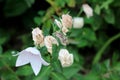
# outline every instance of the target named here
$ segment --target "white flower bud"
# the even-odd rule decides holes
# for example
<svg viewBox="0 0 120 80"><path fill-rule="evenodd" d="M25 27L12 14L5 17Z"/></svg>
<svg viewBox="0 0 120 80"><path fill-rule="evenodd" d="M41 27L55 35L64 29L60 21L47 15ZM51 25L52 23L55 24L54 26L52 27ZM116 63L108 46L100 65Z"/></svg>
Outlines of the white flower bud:
<svg viewBox="0 0 120 80"><path fill-rule="evenodd" d="M62 31L65 36L66 34L69 30L65 27L62 27Z"/></svg>
<svg viewBox="0 0 120 80"><path fill-rule="evenodd" d="M61 30L62 26L61 22L56 19L55 18L55 23Z"/></svg>
<svg viewBox="0 0 120 80"><path fill-rule="evenodd" d="M42 29L41 31L38 27L34 29L33 29L32 33L32 37L35 45L40 46L40 47L44 46L44 37L42 33Z"/></svg>
<svg viewBox="0 0 120 80"><path fill-rule="evenodd" d="M63 27L70 28L72 28L72 22L73 24L72 17L71 16L67 14L63 14L62 16L62 20L61 20Z"/></svg>
<svg viewBox="0 0 120 80"><path fill-rule="evenodd" d="M61 49L59 53L59 55L58 59L60 60L62 67L68 67L72 65L73 63L73 54L69 54L68 50L66 49Z"/></svg>
<svg viewBox="0 0 120 80"><path fill-rule="evenodd" d="M74 17L73 20L73 28L82 28L84 25L84 19L81 17Z"/></svg>
<svg viewBox="0 0 120 80"><path fill-rule="evenodd" d="M48 52L52 54L52 44L54 44L59 45L56 39L52 36L46 36L44 40L44 43L48 51Z"/></svg>
<svg viewBox="0 0 120 80"><path fill-rule="evenodd" d="M82 7L83 7L83 11L84 11L88 18L92 16L93 16L93 9L87 4L83 4Z"/></svg>

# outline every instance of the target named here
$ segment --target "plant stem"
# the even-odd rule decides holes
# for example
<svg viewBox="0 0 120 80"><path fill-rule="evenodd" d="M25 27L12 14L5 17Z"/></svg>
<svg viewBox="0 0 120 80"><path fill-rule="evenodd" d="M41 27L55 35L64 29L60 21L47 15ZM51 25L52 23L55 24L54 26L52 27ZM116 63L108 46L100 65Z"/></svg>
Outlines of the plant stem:
<svg viewBox="0 0 120 80"><path fill-rule="evenodd" d="M120 33L118 33L118 34L110 38L103 46L96 54L95 58L94 56L93 64L97 63L100 59L106 48L115 40L119 38L120 38Z"/></svg>

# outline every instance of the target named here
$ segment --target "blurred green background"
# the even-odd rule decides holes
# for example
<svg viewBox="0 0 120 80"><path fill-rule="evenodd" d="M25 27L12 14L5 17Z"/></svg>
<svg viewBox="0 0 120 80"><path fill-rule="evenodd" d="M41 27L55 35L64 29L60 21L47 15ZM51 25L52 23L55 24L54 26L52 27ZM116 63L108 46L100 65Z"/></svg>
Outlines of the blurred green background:
<svg viewBox="0 0 120 80"><path fill-rule="evenodd" d="M120 80L120 1L118 0L0 0L0 80ZM69 13L73 17L83 17L84 19L84 27L81 29L72 29L72 31L69 37L69 38L74 40L77 43L70 43L68 46L69 51L74 54L74 63L71 67L67 68L63 68L63 72L54 73L56 72L51 71L51 67L43 67L42 70L38 76L35 76L32 71L31 67L27 65L16 69L15 65L16 57L12 56L12 54L22 50L23 49L30 46L34 46L32 39L31 33L32 29L36 27L40 27L46 34L51 32L52 27L52 23L54 23L54 19L58 16L60 16L64 13ZM94 13L92 17L88 19L82 10L82 4L84 4L85 3L89 4L93 9Z"/></svg>

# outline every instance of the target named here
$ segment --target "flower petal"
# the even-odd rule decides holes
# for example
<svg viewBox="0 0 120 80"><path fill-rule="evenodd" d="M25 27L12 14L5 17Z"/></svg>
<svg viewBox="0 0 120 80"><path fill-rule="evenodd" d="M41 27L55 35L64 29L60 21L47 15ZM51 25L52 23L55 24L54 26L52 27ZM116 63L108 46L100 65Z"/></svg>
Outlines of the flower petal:
<svg viewBox="0 0 120 80"><path fill-rule="evenodd" d="M29 52L28 52L24 50L22 51L19 53L18 52L19 55L16 62L16 67L21 66L22 66L29 63Z"/></svg>
<svg viewBox="0 0 120 80"><path fill-rule="evenodd" d="M39 55L40 53L38 49L35 47L29 47L24 50L30 52L33 54ZM41 56L42 55L40 55L40 56Z"/></svg>
<svg viewBox="0 0 120 80"><path fill-rule="evenodd" d="M41 57L39 55L35 55L31 54L30 63L35 74L36 75L38 75L39 71L40 72L42 64L41 61Z"/></svg>
<svg viewBox="0 0 120 80"><path fill-rule="evenodd" d="M55 18L55 22L57 26L58 26L61 30L62 26L61 22L56 19Z"/></svg>
<svg viewBox="0 0 120 80"><path fill-rule="evenodd" d="M43 65L48 66L50 64L48 63L42 58L41 57L41 61Z"/></svg>

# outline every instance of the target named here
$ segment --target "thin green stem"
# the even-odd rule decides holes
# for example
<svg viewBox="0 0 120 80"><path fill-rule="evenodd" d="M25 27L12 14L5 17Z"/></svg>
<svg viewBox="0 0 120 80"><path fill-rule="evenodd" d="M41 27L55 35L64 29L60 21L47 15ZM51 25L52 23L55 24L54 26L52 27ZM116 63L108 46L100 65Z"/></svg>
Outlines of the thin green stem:
<svg viewBox="0 0 120 80"><path fill-rule="evenodd" d="M110 38L103 46L96 54L95 58L94 56L93 64L97 63L100 59L106 48L115 40L119 38L120 38L120 33L118 33L118 34Z"/></svg>
<svg viewBox="0 0 120 80"><path fill-rule="evenodd" d="M78 18L81 14L83 10L81 7L79 12L78 12L77 16Z"/></svg>

